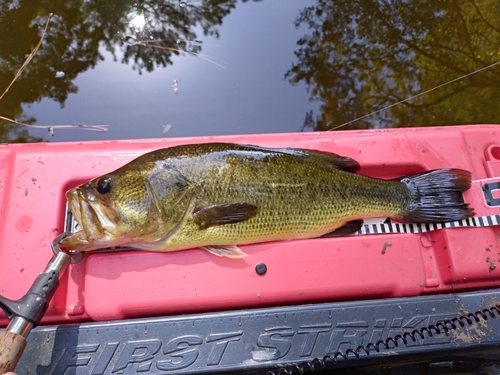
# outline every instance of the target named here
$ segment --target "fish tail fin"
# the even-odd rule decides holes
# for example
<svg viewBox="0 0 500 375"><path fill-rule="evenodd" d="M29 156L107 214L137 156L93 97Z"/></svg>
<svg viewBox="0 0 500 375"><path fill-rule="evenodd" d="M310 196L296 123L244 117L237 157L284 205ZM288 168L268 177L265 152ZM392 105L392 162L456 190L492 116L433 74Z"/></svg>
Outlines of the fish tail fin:
<svg viewBox="0 0 500 375"><path fill-rule="evenodd" d="M449 168L447 169L440 169L407 176L400 179L400 182L404 183L410 191L411 197L410 203L407 212L402 215L400 219L406 222L420 223L429 222L446 222L463 220L475 215L474 211L468 204L464 202L462 192L469 189L471 185L471 173L465 170Z"/></svg>

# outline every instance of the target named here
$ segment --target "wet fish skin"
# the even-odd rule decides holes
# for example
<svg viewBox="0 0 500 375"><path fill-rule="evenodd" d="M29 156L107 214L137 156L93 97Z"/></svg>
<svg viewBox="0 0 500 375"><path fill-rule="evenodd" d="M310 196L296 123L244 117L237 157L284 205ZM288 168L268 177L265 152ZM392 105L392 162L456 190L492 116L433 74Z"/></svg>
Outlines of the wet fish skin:
<svg viewBox="0 0 500 375"><path fill-rule="evenodd" d="M105 247L125 245L140 249L159 251L173 251L202 246L219 255L242 256L233 245L270 241L319 237L332 232L361 218L386 216L407 221L451 221L472 216L474 211L461 202L461 192L469 188L471 177L469 172L456 169L447 169L406 177L402 181L374 179L353 173L359 169L358 163L352 159L320 151L296 149L271 149L254 146L219 143L208 143L173 147L153 151L136 159L113 172L95 179L67 193L71 209L83 230L63 240L60 246L82 251L88 251ZM430 205L422 206L421 198L427 187L427 179L432 181ZM441 198L434 198L441 182L444 186ZM111 186L104 194L97 191L106 184L105 178Z"/></svg>

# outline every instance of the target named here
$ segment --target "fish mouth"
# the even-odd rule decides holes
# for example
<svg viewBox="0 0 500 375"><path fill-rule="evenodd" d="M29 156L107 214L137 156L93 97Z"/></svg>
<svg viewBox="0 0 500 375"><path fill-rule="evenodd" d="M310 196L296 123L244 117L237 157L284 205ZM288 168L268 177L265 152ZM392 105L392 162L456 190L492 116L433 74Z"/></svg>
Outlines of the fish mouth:
<svg viewBox="0 0 500 375"><path fill-rule="evenodd" d="M65 239L60 243L65 247L71 247L75 250L84 250L86 251L101 248L103 244L109 243L116 235L116 221L112 221L113 212L101 202L97 202L95 196L89 193L85 194L79 188L68 190L66 196L71 210L76 221L79 225L81 229Z"/></svg>

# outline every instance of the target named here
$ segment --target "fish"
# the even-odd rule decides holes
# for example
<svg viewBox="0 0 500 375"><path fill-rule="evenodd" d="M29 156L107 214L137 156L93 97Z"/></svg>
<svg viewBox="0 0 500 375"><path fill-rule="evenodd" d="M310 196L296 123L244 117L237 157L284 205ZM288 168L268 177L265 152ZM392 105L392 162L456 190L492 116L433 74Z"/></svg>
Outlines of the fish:
<svg viewBox="0 0 500 375"><path fill-rule="evenodd" d="M358 174L361 165L354 159L324 151L294 148L273 148L227 143L205 143L183 145L155 150L142 155L114 171L101 176L68 191L66 195L71 211L82 229L62 240L60 248L85 252L110 247L125 247L153 251L174 251L201 247L215 255L236 258L247 256L237 245L275 241L351 235L361 228L364 219L371 217L389 217L403 222L418 223L443 222L461 220L474 216L474 211L463 199L462 193L471 187L471 172L462 169L448 168L428 171L390 180L377 179Z"/></svg>

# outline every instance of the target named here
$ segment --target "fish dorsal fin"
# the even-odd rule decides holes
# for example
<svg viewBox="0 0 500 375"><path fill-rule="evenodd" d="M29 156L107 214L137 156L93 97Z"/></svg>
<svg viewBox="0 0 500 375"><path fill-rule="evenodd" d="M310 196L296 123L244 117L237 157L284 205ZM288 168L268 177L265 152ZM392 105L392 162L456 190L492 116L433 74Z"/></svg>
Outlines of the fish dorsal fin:
<svg viewBox="0 0 500 375"><path fill-rule="evenodd" d="M352 173L356 173L360 168L359 163L355 160L351 158L333 153L324 151L304 149L298 149L301 151L320 158L329 165L334 168L344 171Z"/></svg>
<svg viewBox="0 0 500 375"><path fill-rule="evenodd" d="M224 246L209 246L201 247L205 250L206 250L212 254L222 257L235 258L242 258L248 256L248 255L235 245L228 245Z"/></svg>
<svg viewBox="0 0 500 375"><path fill-rule="evenodd" d="M250 150L263 152L274 153L280 152L286 154L301 157L306 155L314 157L322 161L332 168L338 169L346 172L355 173L361 168L358 162L352 158L340 155L330 152L311 149L295 148L267 148L251 145L243 145Z"/></svg>
<svg viewBox="0 0 500 375"><path fill-rule="evenodd" d="M236 223L245 221L250 219L258 213L258 206L248 203L229 203L227 204L218 204L194 210L193 215L194 222L198 225L201 230L215 226Z"/></svg>

